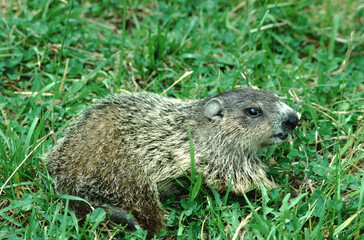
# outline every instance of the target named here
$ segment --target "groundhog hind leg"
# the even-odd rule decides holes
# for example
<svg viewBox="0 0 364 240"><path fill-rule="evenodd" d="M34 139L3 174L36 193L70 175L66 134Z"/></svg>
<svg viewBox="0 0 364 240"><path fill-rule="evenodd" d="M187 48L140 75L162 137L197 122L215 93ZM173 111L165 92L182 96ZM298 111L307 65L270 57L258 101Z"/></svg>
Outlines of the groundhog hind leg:
<svg viewBox="0 0 364 240"><path fill-rule="evenodd" d="M139 224L132 215L127 212L124 210L114 206L104 204L100 205L95 204L94 207L96 208L100 208L104 209L107 215L109 220L113 222L113 223L126 225L126 230L131 231L137 230L136 229L136 225L140 225Z"/></svg>
<svg viewBox="0 0 364 240"><path fill-rule="evenodd" d="M90 202L93 208L95 209L97 208L101 208L105 210L107 217L107 219L114 223L119 224L126 225L126 230L131 231L137 230L136 229L136 225L140 225L139 224L136 220L131 214L124 210L120 208L110 205L105 204L101 204ZM90 206L86 203L81 201L70 200L70 209L74 210L78 219L82 220L81 221L83 224L87 214L89 214L92 210Z"/></svg>
<svg viewBox="0 0 364 240"><path fill-rule="evenodd" d="M107 200L110 204L106 205L102 204L101 207L105 209L109 213L110 219L116 221L121 220L121 222L126 223L129 229L131 230L135 229L136 224L140 226L144 229L148 230L148 236L153 236L155 232L161 230L164 226L163 216L164 214L160 202L156 184L153 183L144 171L144 170L137 166L133 167L129 165L122 168L114 168L117 173L113 173L114 177L110 189L103 189L103 192L108 194L102 197ZM128 218L131 214L133 218Z"/></svg>

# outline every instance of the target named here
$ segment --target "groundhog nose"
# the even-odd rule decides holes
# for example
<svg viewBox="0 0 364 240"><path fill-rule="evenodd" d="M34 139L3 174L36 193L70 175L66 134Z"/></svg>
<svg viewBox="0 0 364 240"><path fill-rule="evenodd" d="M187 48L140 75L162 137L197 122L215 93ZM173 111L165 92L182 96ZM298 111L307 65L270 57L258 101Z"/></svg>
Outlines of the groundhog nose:
<svg viewBox="0 0 364 240"><path fill-rule="evenodd" d="M285 132L292 132L296 127L298 123L298 117L296 113L292 113L290 114L289 114L286 120L282 123L282 127Z"/></svg>

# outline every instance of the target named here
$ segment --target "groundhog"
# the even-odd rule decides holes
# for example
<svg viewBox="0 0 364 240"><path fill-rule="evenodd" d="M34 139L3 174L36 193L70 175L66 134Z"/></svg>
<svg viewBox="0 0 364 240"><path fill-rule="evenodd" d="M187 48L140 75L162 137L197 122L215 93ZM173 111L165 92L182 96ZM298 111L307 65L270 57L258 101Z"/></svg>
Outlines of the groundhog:
<svg viewBox="0 0 364 240"><path fill-rule="evenodd" d="M67 129L62 140L52 148L46 157L47 168L54 181L55 190L60 194L67 194L80 197L88 201L94 208L100 207L105 209L111 220L126 224L129 229L135 229L136 224L147 230L150 236L164 227L164 214L159 199L178 192L181 187L174 179L190 173L190 149L188 125L194 144L196 172L203 173L204 184L219 191L226 191L230 181L232 185L231 192L238 195L261 182L269 189L276 185L266 177L264 165L257 156L257 151L265 147L285 141L298 124L298 114L272 93L248 88L238 90L228 91L212 97L199 100L181 100L169 98L146 92L129 94L125 93L109 96L86 109ZM89 205L81 201L72 201L71 207L79 217L83 217L92 210Z"/></svg>

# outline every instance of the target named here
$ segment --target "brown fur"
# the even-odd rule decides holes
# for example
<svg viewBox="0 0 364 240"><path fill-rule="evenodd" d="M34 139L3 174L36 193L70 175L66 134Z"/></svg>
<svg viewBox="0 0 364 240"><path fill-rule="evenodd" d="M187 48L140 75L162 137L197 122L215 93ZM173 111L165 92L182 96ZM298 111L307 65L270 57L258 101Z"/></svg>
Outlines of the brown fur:
<svg viewBox="0 0 364 240"><path fill-rule="evenodd" d="M225 191L232 175L232 193L239 194L249 189L251 185L261 182L268 188L276 186L266 176L263 165L256 154L261 148L284 141L287 134L295 129L298 119L297 114L274 95L270 93L248 88L239 90L226 92L211 98L196 100L180 100L162 97L155 94L141 93L113 95L95 104L82 113L71 125L64 134L64 138L46 156L48 171L54 179L56 192L83 197L95 207L102 207L116 219L122 219L132 230L137 223L152 234L163 228L163 212L159 198L178 192L179 187L173 179L190 173L190 150L187 124L190 128L195 147L196 165L197 172L203 172L205 184L215 188L219 191ZM92 209L82 202L73 202L73 208L81 218ZM262 113L257 117L250 116L247 112L251 107L257 109ZM126 220L126 216L131 211L132 219Z"/></svg>

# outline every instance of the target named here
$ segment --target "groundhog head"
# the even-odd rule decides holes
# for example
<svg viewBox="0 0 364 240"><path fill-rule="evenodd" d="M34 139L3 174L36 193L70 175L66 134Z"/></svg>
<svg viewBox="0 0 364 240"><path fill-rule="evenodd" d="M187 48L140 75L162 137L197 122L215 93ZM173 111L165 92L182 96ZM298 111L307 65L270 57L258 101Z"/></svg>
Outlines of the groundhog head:
<svg viewBox="0 0 364 240"><path fill-rule="evenodd" d="M245 149L255 151L268 146L284 142L297 125L299 119L297 114L294 110L284 103L275 95L271 93L250 88L240 89L240 90L225 92L207 100L204 106L204 115L213 125L221 127L226 134L230 134L229 139L234 138L236 142L242 144Z"/></svg>

